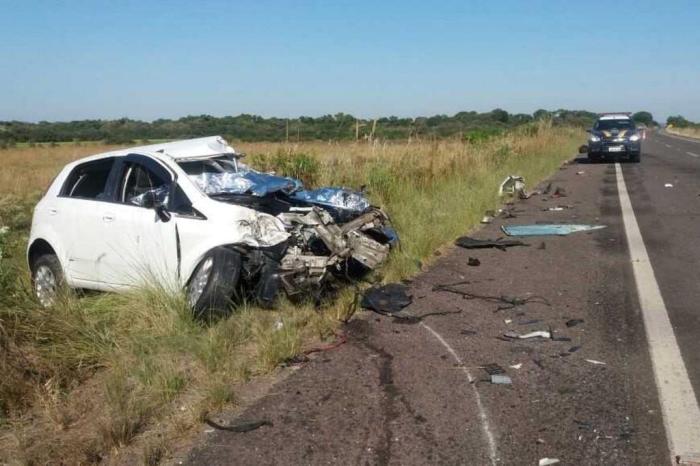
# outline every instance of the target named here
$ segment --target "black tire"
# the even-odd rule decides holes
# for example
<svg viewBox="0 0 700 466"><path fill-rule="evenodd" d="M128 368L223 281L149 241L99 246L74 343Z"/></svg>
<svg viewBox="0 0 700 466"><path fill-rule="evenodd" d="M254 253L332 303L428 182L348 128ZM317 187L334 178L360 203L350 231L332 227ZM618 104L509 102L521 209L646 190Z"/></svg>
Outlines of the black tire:
<svg viewBox="0 0 700 466"><path fill-rule="evenodd" d="M240 277L241 267L241 257L239 253L224 247L217 247L205 255L194 271L188 282L186 289L187 298L196 317L206 319L228 315L231 309L231 302ZM198 281L201 288L201 292L194 288ZM205 266L209 271L204 271Z"/></svg>
<svg viewBox="0 0 700 466"><path fill-rule="evenodd" d="M56 301L66 290L66 286L62 267L56 255L52 254L43 254L36 259L31 265L32 288L35 296L41 305L45 308L49 308L54 305Z"/></svg>

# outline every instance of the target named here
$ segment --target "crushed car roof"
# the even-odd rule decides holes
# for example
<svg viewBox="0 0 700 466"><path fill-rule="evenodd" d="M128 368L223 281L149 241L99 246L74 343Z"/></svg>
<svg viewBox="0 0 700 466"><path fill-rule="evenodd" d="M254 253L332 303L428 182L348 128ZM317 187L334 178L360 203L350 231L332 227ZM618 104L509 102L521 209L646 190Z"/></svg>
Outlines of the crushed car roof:
<svg viewBox="0 0 700 466"><path fill-rule="evenodd" d="M133 147L123 148L86 157L75 161L67 166L71 166L88 161L113 156L124 156L130 154L135 154L152 155L161 158L170 158L176 160L206 158L224 154L238 154L233 147L229 145L227 141L220 136L207 137L176 141Z"/></svg>
<svg viewBox="0 0 700 466"><path fill-rule="evenodd" d="M181 159L207 157L224 154L236 154L235 149L229 145L227 141L220 136L207 137L155 144L119 150L124 151L135 152L158 153L170 156L174 159Z"/></svg>

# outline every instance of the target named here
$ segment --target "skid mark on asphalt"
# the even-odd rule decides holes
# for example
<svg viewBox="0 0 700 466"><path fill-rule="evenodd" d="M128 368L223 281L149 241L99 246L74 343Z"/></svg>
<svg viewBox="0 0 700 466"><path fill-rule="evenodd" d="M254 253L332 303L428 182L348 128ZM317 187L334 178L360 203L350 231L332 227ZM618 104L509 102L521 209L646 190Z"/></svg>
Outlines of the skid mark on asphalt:
<svg viewBox="0 0 700 466"><path fill-rule="evenodd" d="M469 384L473 389L483 432L488 444L489 454L490 461L492 465L496 465L498 461L496 444L494 436L490 426L488 416L481 400L481 397L476 387L475 380L473 376L465 366L462 360L456 352L446 341L443 337L428 325L421 321L419 325L431 333L445 348L451 355L465 374Z"/></svg>
<svg viewBox="0 0 700 466"><path fill-rule="evenodd" d="M700 409L687 373L667 311L632 206L620 164L615 163L619 197L626 237L650 352L667 438L673 461L679 457L682 459L697 450L700 443Z"/></svg>

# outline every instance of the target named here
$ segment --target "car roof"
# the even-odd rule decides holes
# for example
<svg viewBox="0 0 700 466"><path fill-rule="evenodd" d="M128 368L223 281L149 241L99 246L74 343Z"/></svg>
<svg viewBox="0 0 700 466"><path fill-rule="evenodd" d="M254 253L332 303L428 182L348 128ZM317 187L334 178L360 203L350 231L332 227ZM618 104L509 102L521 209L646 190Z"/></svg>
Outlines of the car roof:
<svg viewBox="0 0 700 466"><path fill-rule="evenodd" d="M621 114L602 114L599 116L599 120L629 120L630 116L627 114L619 113Z"/></svg>
<svg viewBox="0 0 700 466"><path fill-rule="evenodd" d="M116 157L125 156L131 154L137 154L148 155L158 159L166 159L177 160L207 158L214 156L226 154L237 154L234 148L221 136L207 137L183 140L140 146L125 148L97 154L74 161L71 165L75 165L93 160L110 157Z"/></svg>

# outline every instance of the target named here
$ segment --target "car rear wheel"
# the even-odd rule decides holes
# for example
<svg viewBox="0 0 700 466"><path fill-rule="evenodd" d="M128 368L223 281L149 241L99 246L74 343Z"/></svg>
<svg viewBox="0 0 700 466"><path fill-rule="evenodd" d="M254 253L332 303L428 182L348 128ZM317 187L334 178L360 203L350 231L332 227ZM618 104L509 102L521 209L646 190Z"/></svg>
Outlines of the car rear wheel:
<svg viewBox="0 0 700 466"><path fill-rule="evenodd" d="M231 300L235 292L240 277L241 263L241 256L236 252L224 247L218 247L207 253L196 268L190 279L186 288L186 293L189 304L197 318L209 318L227 315L230 311Z"/></svg>
<svg viewBox="0 0 700 466"><path fill-rule="evenodd" d="M65 289L65 285L63 273L60 262L54 254L46 254L37 258L32 265L32 282L34 294L41 305L45 308L51 308L57 301L61 292Z"/></svg>

